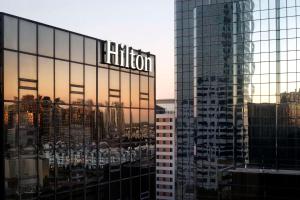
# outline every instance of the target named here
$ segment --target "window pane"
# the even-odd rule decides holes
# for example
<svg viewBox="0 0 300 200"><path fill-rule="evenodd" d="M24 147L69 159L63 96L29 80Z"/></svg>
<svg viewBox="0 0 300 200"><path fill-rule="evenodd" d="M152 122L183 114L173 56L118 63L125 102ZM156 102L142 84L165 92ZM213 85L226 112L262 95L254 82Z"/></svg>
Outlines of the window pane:
<svg viewBox="0 0 300 200"><path fill-rule="evenodd" d="M17 61L18 61L17 57L17 53L6 51L4 51L4 99L7 100L13 100L17 99L18 95L18 66Z"/></svg>
<svg viewBox="0 0 300 200"><path fill-rule="evenodd" d="M36 53L36 24L29 22L21 20L20 21L20 51L28 52L32 53Z"/></svg>
<svg viewBox="0 0 300 200"><path fill-rule="evenodd" d="M85 63L93 65L96 65L96 40L94 40L89 38L85 38Z"/></svg>
<svg viewBox="0 0 300 200"><path fill-rule="evenodd" d="M99 103L101 106L106 105L108 105L108 69L98 68L98 97Z"/></svg>
<svg viewBox="0 0 300 200"><path fill-rule="evenodd" d="M36 159L37 155L35 150L37 147L37 142L38 118L36 97L31 93L36 91L24 91L24 95L22 97L19 108L19 130L19 137L20 159L20 168L21 188L21 196L29 193L34 194L37 187L33 187L25 180L32 180L32 183L37 183L37 171L36 167L37 161Z"/></svg>
<svg viewBox="0 0 300 200"><path fill-rule="evenodd" d="M144 76L141 76L141 89L140 89L142 93L148 93L148 77Z"/></svg>
<svg viewBox="0 0 300 200"><path fill-rule="evenodd" d="M121 72L121 100L122 106L127 107L131 106L130 105L130 91L129 76L130 78L129 73L127 73Z"/></svg>
<svg viewBox="0 0 300 200"><path fill-rule="evenodd" d="M115 89L119 90L120 85L119 84L119 71L114 70L110 70L110 89Z"/></svg>
<svg viewBox="0 0 300 200"><path fill-rule="evenodd" d="M120 100L120 84L119 80L120 76L119 77L120 71L110 70L110 80L109 91L110 105L115 105L121 103L119 102Z"/></svg>
<svg viewBox="0 0 300 200"><path fill-rule="evenodd" d="M53 59L51 59L39 57L38 62L39 71L38 69L39 77L38 75L39 92L39 96L43 97L41 98L48 97L49 97L51 101L52 99L53 101L54 94L53 89L54 91L54 72Z"/></svg>
<svg viewBox="0 0 300 200"><path fill-rule="evenodd" d="M140 137L139 126L139 109L131 109L131 128L132 126L131 134L132 142L136 141L137 142L138 142Z"/></svg>
<svg viewBox="0 0 300 200"><path fill-rule="evenodd" d="M117 144L115 143L119 143L119 141L120 135L119 137L120 129L119 131L120 127L121 126L117 126L121 124L120 117L121 119L121 108L116 106L117 107L108 107L108 117L109 133L109 137L111 145L109 146L113 146Z"/></svg>
<svg viewBox="0 0 300 200"><path fill-rule="evenodd" d="M84 121L85 128L84 132L85 136L85 147L88 147L89 151L85 151L85 157L87 158L85 162L86 163L88 167L84 168L86 169L86 175L87 185L90 186L94 186L96 182L97 184L98 175L97 177L98 171L94 169L97 167L97 162L95 162L97 157L97 148L95 144L97 144L98 140L96 129L96 107L92 106L86 106L84 112L85 110L84 114L85 122ZM87 191L87 193L90 193L91 197L88 197L88 195L86 199L95 199L91 196L98 196L93 192Z"/></svg>
<svg viewBox="0 0 300 200"><path fill-rule="evenodd" d="M69 143L70 139L69 134L69 121L70 111L69 106L63 105L56 105L54 108L54 113L53 120L55 123L54 128L55 126L55 130L56 136L59 136L56 140L62 141L57 143L57 148L55 152L55 156L57 159L55 165L57 172L56 170L57 175L55 176L59 177L59 184L57 188L56 188L58 192L62 191L66 191L70 186L70 178L69 173L70 175L69 166L69 160L66 164L65 159L65 158L69 158L70 154ZM58 196L58 199L64 199L64 197Z"/></svg>
<svg viewBox="0 0 300 200"><path fill-rule="evenodd" d="M154 90L155 84L154 86L155 82L154 84L154 78L149 78L149 106L150 108L154 108L154 94L155 96L154 92Z"/></svg>
<svg viewBox="0 0 300 200"><path fill-rule="evenodd" d="M148 137L148 110L146 109L140 109L140 125L141 139L145 141L147 141Z"/></svg>
<svg viewBox="0 0 300 200"><path fill-rule="evenodd" d="M69 34L66 32L58 30L55 30L55 55L57 58L66 59L68 60L69 58Z"/></svg>
<svg viewBox="0 0 300 200"><path fill-rule="evenodd" d="M108 114L108 107L100 107L99 110L99 114L98 112L99 116L98 124L99 134L99 139L100 141L104 141L105 139L109 138L108 127L108 118L107 120Z"/></svg>
<svg viewBox="0 0 300 200"><path fill-rule="evenodd" d="M6 191L11 191L8 193L6 192L7 197L9 195L11 199L12 197L11 193L12 194L17 194L18 190L18 185L19 185L18 181L11 181L13 180L17 180L19 176L18 161L16 154L18 151L17 129L18 121L18 105L14 103L4 103L4 138L5 138L4 142L6 149L5 147L6 152L4 153L5 159L5 164L4 168L5 172L5 186ZM16 195L15 197L14 195L13 199L17 199Z"/></svg>
<svg viewBox="0 0 300 200"><path fill-rule="evenodd" d="M20 78L25 78L35 80L37 79L37 75L36 56L32 56L27 54L20 54Z"/></svg>
<svg viewBox="0 0 300 200"><path fill-rule="evenodd" d="M46 156L47 161L40 165L43 170L39 170L39 176L42 181L41 190L46 191L50 194L54 195L55 183L55 173L56 169L54 167L54 161L55 157L54 144L56 144L55 139L58 134L54 128L54 124L58 122L54 120L54 107L52 103L48 97L44 98L40 101L40 105L39 114L40 112L39 133L40 138L39 143L39 155L43 155ZM53 60L52 62L52 73L53 71Z"/></svg>
<svg viewBox="0 0 300 200"><path fill-rule="evenodd" d="M121 122L121 137L123 138L121 138L123 143L125 142L129 142L130 134L130 109L124 108L122 108L123 114L123 120L119 121Z"/></svg>
<svg viewBox="0 0 300 200"><path fill-rule="evenodd" d="M156 136L155 135L155 117L154 110L149 110L149 137L154 140L155 140Z"/></svg>
<svg viewBox="0 0 300 200"><path fill-rule="evenodd" d="M32 101L37 98L37 90L30 90L20 89L20 100L23 101Z"/></svg>
<svg viewBox="0 0 300 200"><path fill-rule="evenodd" d="M4 16L4 47L7 48L17 50L18 46L18 21L17 19L12 17Z"/></svg>
<svg viewBox="0 0 300 200"><path fill-rule="evenodd" d="M140 103L140 107L144 108L148 108L148 100L149 96L147 95L149 94L148 91L148 77L144 76L140 76L140 80L141 80L140 84L141 84L140 92L140 96L141 100Z"/></svg>
<svg viewBox="0 0 300 200"><path fill-rule="evenodd" d="M71 35L71 59L72 61L83 62L83 37L78 35L72 34Z"/></svg>
<svg viewBox="0 0 300 200"><path fill-rule="evenodd" d="M89 66L85 66L85 98L86 104L93 105L97 104L96 103L96 68L94 67Z"/></svg>
<svg viewBox="0 0 300 200"><path fill-rule="evenodd" d="M71 155L73 154L73 156L71 156L71 164L74 168L80 169L84 164L84 157L83 159L84 154L80 153L75 156L77 149L79 149L83 148L83 135L84 137L83 128L83 116L83 107L81 106L70 106L71 116L70 132L71 136L70 145ZM83 180L81 178L77 179L77 184L81 184L79 183Z"/></svg>
<svg viewBox="0 0 300 200"><path fill-rule="evenodd" d="M48 27L39 25L38 28L38 47L39 45L38 52L41 56L42 55L53 57L53 29Z"/></svg>
<svg viewBox="0 0 300 200"><path fill-rule="evenodd" d="M65 103L69 103L69 63L67 62L56 60L55 63L55 96L56 100L57 98Z"/></svg>
<svg viewBox="0 0 300 200"><path fill-rule="evenodd" d="M139 93L140 95L139 90L139 76L134 74L131 74L131 106L134 107L139 107Z"/></svg>
<svg viewBox="0 0 300 200"><path fill-rule="evenodd" d="M75 63L71 63L71 83L74 84L83 85L83 65Z"/></svg>

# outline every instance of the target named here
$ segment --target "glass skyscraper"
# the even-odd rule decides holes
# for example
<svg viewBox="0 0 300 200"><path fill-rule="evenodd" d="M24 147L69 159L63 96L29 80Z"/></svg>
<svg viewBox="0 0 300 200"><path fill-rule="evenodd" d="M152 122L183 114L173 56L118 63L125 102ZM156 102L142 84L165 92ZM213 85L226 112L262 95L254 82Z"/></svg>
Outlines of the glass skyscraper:
<svg viewBox="0 0 300 200"><path fill-rule="evenodd" d="M175 0L175 58L177 134L177 199L299 199L300 175L300 114L299 110L300 84L300 55L299 51L300 43L300 3L296 0Z"/></svg>
<svg viewBox="0 0 300 200"><path fill-rule="evenodd" d="M113 200L122 199L126 200L155 199L155 55L136 50L136 64L131 58L130 62L137 66L144 62L138 55L147 56L147 62L151 63L151 71L143 71L131 68L118 66L114 64L105 64L105 55L108 48L106 41L94 38L0 12L0 48L1 118L1 195L0 199L44 199ZM115 43L110 43L112 50L123 48ZM117 60L117 55L111 54L111 60Z"/></svg>

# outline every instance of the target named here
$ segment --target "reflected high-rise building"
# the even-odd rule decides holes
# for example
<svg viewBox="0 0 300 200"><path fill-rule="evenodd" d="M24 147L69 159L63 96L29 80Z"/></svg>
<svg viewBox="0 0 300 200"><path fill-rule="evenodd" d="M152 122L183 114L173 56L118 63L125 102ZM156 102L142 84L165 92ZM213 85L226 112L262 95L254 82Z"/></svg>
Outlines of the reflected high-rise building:
<svg viewBox="0 0 300 200"><path fill-rule="evenodd" d="M263 193L268 198L276 196L274 192L280 189L277 184L276 190L264 189L264 185L273 181L288 180L287 175L299 176L299 144L297 112L298 106L297 100L299 88L298 83L298 61L297 34L298 30L297 15L298 10L295 1L262 0L175 0L176 31L175 37L176 71L175 75L176 79L177 155L177 199L237 199L250 198L259 199L263 198ZM291 194L285 197L280 195L283 199L293 199L296 195L294 188L290 188ZM265 181L250 181L255 177L259 179L271 174ZM277 174L273 170L288 170ZM257 190L251 192L251 188L254 184ZM265 172L259 169L266 169L271 170ZM299 183L292 183L299 187ZM297 181L297 176L292 178Z"/></svg>
<svg viewBox="0 0 300 200"><path fill-rule="evenodd" d="M138 60L129 67L117 63L118 57L112 53L108 58L109 48L113 51L121 50L124 46L113 42L109 42L3 13L0 13L0 44L1 96L1 127L3 131L1 135L3 158L1 164L1 199L9 200L18 199L63 199L94 200L101 199L114 200L155 199L155 65L155 56L147 52L139 51L128 47L127 51L135 55L131 59Z"/></svg>

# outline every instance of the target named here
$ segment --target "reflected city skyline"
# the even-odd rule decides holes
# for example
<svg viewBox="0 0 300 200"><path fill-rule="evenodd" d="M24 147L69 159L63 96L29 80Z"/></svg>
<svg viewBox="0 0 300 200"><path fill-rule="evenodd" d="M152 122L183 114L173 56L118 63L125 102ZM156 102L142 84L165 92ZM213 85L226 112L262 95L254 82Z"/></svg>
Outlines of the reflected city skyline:
<svg viewBox="0 0 300 200"><path fill-rule="evenodd" d="M177 159L177 199L273 199L277 198L288 199L297 199L299 183L295 181L299 176L299 165L298 106L299 89L298 54L299 15L300 11L297 1L267 0L218 0L214 1L204 0L175 0L175 42L176 76L177 137L178 145ZM291 179L286 188L282 188L280 184ZM265 187L271 185L269 189Z"/></svg>
<svg viewBox="0 0 300 200"><path fill-rule="evenodd" d="M153 199L155 195L155 114L154 110L155 98L155 62L153 61L152 72L141 72L137 70L122 68L111 65L103 64L105 41L78 34L6 14L0 14L1 18L4 24L4 47L3 52L4 63L3 70L4 77L3 92L4 99L3 123L4 131L3 140L5 144L4 153L4 171L5 199L90 199ZM149 54L154 61L155 56Z"/></svg>

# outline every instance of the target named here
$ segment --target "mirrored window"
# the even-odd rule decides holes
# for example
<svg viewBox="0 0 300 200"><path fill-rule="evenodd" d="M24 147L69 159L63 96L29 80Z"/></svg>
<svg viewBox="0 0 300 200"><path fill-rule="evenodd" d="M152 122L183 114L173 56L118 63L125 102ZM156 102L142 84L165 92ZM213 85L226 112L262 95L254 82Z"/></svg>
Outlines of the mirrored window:
<svg viewBox="0 0 300 200"><path fill-rule="evenodd" d="M68 166L70 162L68 158L70 157L70 147L69 143L70 139L69 129L70 125L69 121L70 117L70 113L69 106L56 104L54 107L54 114L53 118L55 123L54 125L56 136L58 136L56 140L55 149L56 147L55 155L56 159L55 166L57 170L56 173L56 177L60 177L59 180L59 184L56 189L58 192L62 192L67 191L70 185L70 172L68 167L64 167L67 165ZM57 198L61 198L60 194Z"/></svg>
<svg viewBox="0 0 300 200"><path fill-rule="evenodd" d="M63 31L57 30L55 30L55 57L68 60L69 58L69 33Z"/></svg>
<svg viewBox="0 0 300 200"><path fill-rule="evenodd" d="M140 92L140 107L144 108L148 108L149 93L148 90L148 77L144 76L140 76L140 87L141 85Z"/></svg>
<svg viewBox="0 0 300 200"><path fill-rule="evenodd" d="M120 72L115 70L110 70L109 73L109 97L110 105L117 106L115 105L119 106L120 100Z"/></svg>
<svg viewBox="0 0 300 200"><path fill-rule="evenodd" d="M96 40L88 38L85 38L85 63L87 64L96 65Z"/></svg>
<svg viewBox="0 0 300 200"><path fill-rule="evenodd" d="M148 137L149 123L149 122L148 118L149 114L147 109L140 109L140 126L141 140L147 141Z"/></svg>
<svg viewBox="0 0 300 200"><path fill-rule="evenodd" d="M6 16L4 16L4 46L5 48L17 50L18 48L18 19L12 17Z"/></svg>
<svg viewBox="0 0 300 200"><path fill-rule="evenodd" d="M110 75L110 89L112 89L119 90L120 86L120 82L119 78L120 78L119 76L120 72L115 70L111 70L109 71Z"/></svg>
<svg viewBox="0 0 300 200"><path fill-rule="evenodd" d="M8 51L4 51L4 99L7 100L16 100L18 97L18 57L17 53Z"/></svg>
<svg viewBox="0 0 300 200"><path fill-rule="evenodd" d="M54 38L53 40L54 34L54 30L51 28L45 26L39 25L38 28L38 52L41 56L42 55L53 57L53 52Z"/></svg>
<svg viewBox="0 0 300 200"><path fill-rule="evenodd" d="M121 128L120 130L122 142L129 142L130 136L130 109L125 108L121 108L121 118L120 122L121 124Z"/></svg>
<svg viewBox="0 0 300 200"><path fill-rule="evenodd" d="M75 34L71 34L71 59L72 61L83 62L83 37Z"/></svg>
<svg viewBox="0 0 300 200"><path fill-rule="evenodd" d="M132 130L131 135L132 142L133 141L139 141L140 137L139 124L140 121L139 116L139 109L131 109L131 129L132 127L131 132Z"/></svg>
<svg viewBox="0 0 300 200"><path fill-rule="evenodd" d="M37 80L37 60L36 56L34 56L26 54L19 54L20 62L20 78L24 78L33 80Z"/></svg>
<svg viewBox="0 0 300 200"><path fill-rule="evenodd" d="M96 97L97 93L96 88L97 83L96 82L96 67L86 65L85 68L85 98L86 104L91 105L96 105Z"/></svg>
<svg viewBox="0 0 300 200"><path fill-rule="evenodd" d="M66 104L69 103L69 63L64 61L56 60L55 61L55 98L61 102Z"/></svg>
<svg viewBox="0 0 300 200"><path fill-rule="evenodd" d="M156 137L155 134L155 114L154 110L149 110L149 138L153 139L154 141Z"/></svg>
<svg viewBox="0 0 300 200"><path fill-rule="evenodd" d="M53 100L54 96L54 64L53 59L43 58L44 57L39 57L38 60L38 81L38 86L39 96L41 96L43 98L49 98L49 100Z"/></svg>
<svg viewBox="0 0 300 200"><path fill-rule="evenodd" d="M121 103L123 107L129 107L130 105L130 75L129 73L121 72Z"/></svg>
<svg viewBox="0 0 300 200"><path fill-rule="evenodd" d="M19 168L17 156L18 148L17 128L18 126L18 105L15 103L4 103L4 115L3 113L4 119L4 131L5 139L4 143L6 147L5 158L6 163L4 167L5 173L6 174L5 178L5 182L6 186L5 189L11 191L11 193L6 195L11 197L12 195L10 194L17 194L17 193L19 185L18 181L12 182L12 180L17 180L19 177Z"/></svg>
<svg viewBox="0 0 300 200"><path fill-rule="evenodd" d="M98 128L99 134L98 132L99 141L104 142L106 138L108 138L109 131L108 126L108 107L100 107L98 113ZM107 146L109 144L103 143L103 146ZM100 148L102 148L101 146Z"/></svg>
<svg viewBox="0 0 300 200"><path fill-rule="evenodd" d="M139 94L140 96L139 87L139 76L134 74L131 74L131 106L134 107L139 107Z"/></svg>
<svg viewBox="0 0 300 200"><path fill-rule="evenodd" d="M84 69L82 64L72 63L71 64L71 84L83 85L83 71Z"/></svg>
<svg viewBox="0 0 300 200"><path fill-rule="evenodd" d="M99 105L104 106L104 105L108 105L108 69L98 68L98 97Z"/></svg>
<svg viewBox="0 0 300 200"><path fill-rule="evenodd" d="M36 46L37 48L36 41L37 43L36 35L37 33L36 28L36 24L27 21L21 20L20 21L20 39L19 37L20 45L20 51L22 51L32 53L36 53Z"/></svg>
<svg viewBox="0 0 300 200"><path fill-rule="evenodd" d="M149 78L149 108L154 108L155 104L154 106L155 98L154 100L155 94L155 85L154 78Z"/></svg>

